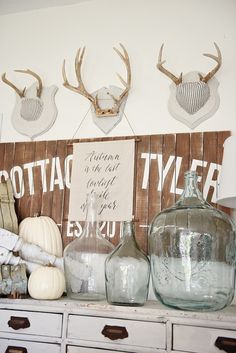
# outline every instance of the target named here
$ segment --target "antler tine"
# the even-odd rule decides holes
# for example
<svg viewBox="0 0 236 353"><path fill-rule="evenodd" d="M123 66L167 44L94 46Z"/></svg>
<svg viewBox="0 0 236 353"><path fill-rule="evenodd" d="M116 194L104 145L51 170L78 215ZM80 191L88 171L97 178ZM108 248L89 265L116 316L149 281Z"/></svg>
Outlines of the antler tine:
<svg viewBox="0 0 236 353"><path fill-rule="evenodd" d="M80 87L82 86L84 89L84 85L82 81L81 72L81 68L85 51L85 47L84 46L81 53L81 48L78 49L75 60L75 70L77 79Z"/></svg>
<svg viewBox="0 0 236 353"><path fill-rule="evenodd" d="M115 51L120 57L125 64L127 72L127 78L126 82L117 72L117 75L122 83L125 87L125 89L121 94L118 99L112 96L115 101L117 102L122 100L128 93L130 89L131 85L131 67L128 53L124 46L120 43L119 43L121 47L123 50L124 54L120 52L117 48L113 47L113 48Z"/></svg>
<svg viewBox="0 0 236 353"><path fill-rule="evenodd" d="M86 89L83 83L81 75L81 67L83 60L85 50L84 46L81 52L81 48L78 49L75 60L75 70L78 83L78 86L74 86L69 83L66 75L65 68L65 61L64 59L63 64L62 73L64 82L63 85L67 88L71 90L84 96L91 101L95 108L96 109L97 107L96 100Z"/></svg>
<svg viewBox="0 0 236 353"><path fill-rule="evenodd" d="M18 95L22 98L25 96L25 89L27 88L25 88L22 90L19 89L12 83L6 78L6 73L3 73L2 76L2 81L8 85L15 90Z"/></svg>
<svg viewBox="0 0 236 353"><path fill-rule="evenodd" d="M82 80L81 72L81 68L85 51L85 47L83 47L82 52L80 47L77 53L75 60L75 68L76 76L78 81L79 87L78 85L79 91L79 93L83 95L87 98L94 104L95 104L95 109L97 106L97 101L86 89Z"/></svg>
<svg viewBox="0 0 236 353"><path fill-rule="evenodd" d="M199 75L201 81L205 83L207 83L215 74L219 69L221 67L222 61L222 57L221 52L217 44L214 41L214 45L215 47L217 52L217 56L211 54L205 53L203 55L212 59L216 61L217 63L216 67L212 70L206 75L204 76L200 74Z"/></svg>
<svg viewBox="0 0 236 353"><path fill-rule="evenodd" d="M178 79L174 74L173 74L169 71L163 67L163 64L167 61L163 60L162 61L162 56L164 44L164 42L161 47L159 52L158 59L157 68L163 73L167 76L177 85L181 83L182 81L182 72L179 77Z"/></svg>
<svg viewBox="0 0 236 353"><path fill-rule="evenodd" d="M38 98L40 98L42 93L42 88L43 88L42 84L42 80L41 80L40 76L33 71L29 69L25 70L13 70L16 72L25 73L30 75L36 78L38 82L37 95Z"/></svg>

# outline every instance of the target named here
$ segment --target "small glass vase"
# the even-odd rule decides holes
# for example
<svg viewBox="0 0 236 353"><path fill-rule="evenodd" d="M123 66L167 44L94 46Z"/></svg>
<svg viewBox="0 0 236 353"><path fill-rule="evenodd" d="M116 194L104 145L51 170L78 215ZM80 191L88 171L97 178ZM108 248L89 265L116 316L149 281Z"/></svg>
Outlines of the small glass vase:
<svg viewBox="0 0 236 353"><path fill-rule="evenodd" d="M150 273L150 265L149 260L145 254L140 250L134 236L133 223L130 221L123 222L122 235L122 240L114 250L107 258L105 264L105 273L106 295L108 303L115 305L138 306L144 305L147 299Z"/></svg>
<svg viewBox="0 0 236 353"><path fill-rule="evenodd" d="M97 197L95 193L87 195L87 212L84 227L81 235L70 243L64 250L64 263L66 283L67 292L67 296L74 299L83 300L105 300L105 279L104 272L105 260L107 256L115 247L101 235L97 218Z"/></svg>
<svg viewBox="0 0 236 353"><path fill-rule="evenodd" d="M235 278L235 229L233 223L228 215L212 206L205 201L197 186L197 176L194 171L185 172L185 188L180 198L174 206L163 211L154 218L151 224L149 236L149 248L151 260L151 269L154 291L156 295L164 304L186 310L212 311L221 309L230 304L234 296Z"/></svg>

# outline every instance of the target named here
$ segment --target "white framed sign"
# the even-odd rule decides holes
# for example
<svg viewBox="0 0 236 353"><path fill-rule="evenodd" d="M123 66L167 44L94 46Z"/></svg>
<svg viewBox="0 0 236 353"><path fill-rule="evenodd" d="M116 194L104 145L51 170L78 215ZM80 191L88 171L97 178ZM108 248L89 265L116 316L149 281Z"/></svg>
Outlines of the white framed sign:
<svg viewBox="0 0 236 353"><path fill-rule="evenodd" d="M73 145L73 158L70 195L69 208L69 220L74 221L84 221L86 213L86 195L92 192L96 192L99 198L98 211L99 220L104 221L123 221L132 219L133 197L134 163L135 147L135 142L133 138L128 140L108 141L97 142L79 143Z"/></svg>

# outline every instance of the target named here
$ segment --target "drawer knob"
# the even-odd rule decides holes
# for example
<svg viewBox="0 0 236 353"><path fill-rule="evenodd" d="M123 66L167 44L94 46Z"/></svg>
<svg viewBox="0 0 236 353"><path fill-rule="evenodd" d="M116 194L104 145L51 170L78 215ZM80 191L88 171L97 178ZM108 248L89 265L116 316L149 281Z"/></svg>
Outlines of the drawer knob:
<svg viewBox="0 0 236 353"><path fill-rule="evenodd" d="M109 325L105 325L101 333L106 337L112 340L123 339L128 337L128 333L126 327L118 326Z"/></svg>
<svg viewBox="0 0 236 353"><path fill-rule="evenodd" d="M236 351L236 339L232 338L224 337L218 337L215 342L215 346L221 350L222 350L228 353L235 353Z"/></svg>
<svg viewBox="0 0 236 353"><path fill-rule="evenodd" d="M8 326L14 329L14 330L23 329L30 327L30 323L27 317L19 317L11 316L9 321L8 322Z"/></svg>
<svg viewBox="0 0 236 353"><path fill-rule="evenodd" d="M27 353L27 349L25 347L9 346L8 346L5 352L6 353Z"/></svg>

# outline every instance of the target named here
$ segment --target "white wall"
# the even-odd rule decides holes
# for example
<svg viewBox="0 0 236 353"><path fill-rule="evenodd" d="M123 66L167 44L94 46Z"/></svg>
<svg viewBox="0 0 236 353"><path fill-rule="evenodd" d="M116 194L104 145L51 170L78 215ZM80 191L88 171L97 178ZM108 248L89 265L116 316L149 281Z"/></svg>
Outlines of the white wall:
<svg viewBox="0 0 236 353"><path fill-rule="evenodd" d="M8 77L19 87L28 86L33 82L30 78L17 73L12 73L14 69L30 68L41 75L45 85L56 84L59 88L56 98L58 109L58 117L52 129L37 139L52 139L71 138L89 107L89 102L83 97L66 89L62 85L61 69L63 58L67 58L67 70L70 80L75 82L73 67L74 56L78 47L86 45L86 54L83 69L84 82L91 92L103 86L111 84L120 85L115 73L125 74L124 66L112 48L122 42L129 52L132 68L132 85L125 112L136 134L150 134L174 132L191 132L189 128L172 118L167 109L170 80L156 69L157 56L161 43L165 42L165 56L168 68L177 75L182 71L186 72L196 70L207 72L212 69L215 63L201 54L207 52L215 53L214 40L222 50L223 66L216 75L220 83L219 89L221 100L220 108L213 117L201 124L195 131L226 130L236 130L236 95L235 91L236 71L235 61L236 57L236 0L93 0L76 5L39 10L15 14L0 16L0 73L7 72ZM23 141L27 139L15 131L11 124L11 114L15 100L15 95L12 89L0 82L0 110L3 114L2 141ZM76 137L96 137L105 135L93 124L89 113ZM133 134L125 118L112 132L109 136Z"/></svg>

